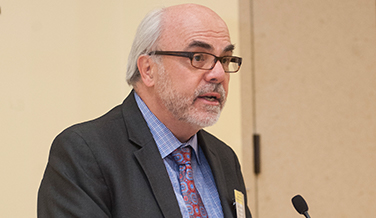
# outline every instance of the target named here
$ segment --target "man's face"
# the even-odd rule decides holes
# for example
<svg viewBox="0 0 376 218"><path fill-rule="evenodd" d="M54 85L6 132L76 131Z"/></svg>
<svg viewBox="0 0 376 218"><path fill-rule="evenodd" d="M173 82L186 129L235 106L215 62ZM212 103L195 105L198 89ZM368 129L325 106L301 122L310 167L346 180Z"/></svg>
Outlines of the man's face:
<svg viewBox="0 0 376 218"><path fill-rule="evenodd" d="M225 73L221 65L218 61L212 70L204 70L195 68L192 66L189 58L170 56L162 56L160 59L160 64L155 82L155 92L169 112L171 112L176 119L201 127L213 125L218 119L226 100L229 81L229 74ZM188 15L189 20L183 19L180 13L186 13L176 11L168 16L164 25L164 30L158 45L158 50L165 51L176 51L205 52L220 56L232 55L232 46L227 28L223 21L216 16L209 15L199 12Z"/></svg>
<svg viewBox="0 0 376 218"><path fill-rule="evenodd" d="M186 94L179 89L179 90L174 89L173 82L169 75L166 72L162 64L161 66L160 64L158 72L159 79L156 83L156 91L165 107L172 113L174 117L181 121L185 121L186 122L202 128L213 125L219 118L220 113L226 101L226 91L221 83L207 83L196 87L193 93ZM219 98L215 99L208 96L208 93L214 93L219 94ZM201 100L201 99L203 95L207 99ZM203 102L196 103L198 100Z"/></svg>

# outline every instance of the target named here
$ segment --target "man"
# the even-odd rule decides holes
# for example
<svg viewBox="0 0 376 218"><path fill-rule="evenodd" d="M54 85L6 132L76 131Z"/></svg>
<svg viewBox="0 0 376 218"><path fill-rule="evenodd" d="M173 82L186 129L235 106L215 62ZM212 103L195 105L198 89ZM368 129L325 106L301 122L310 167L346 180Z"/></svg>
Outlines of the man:
<svg viewBox="0 0 376 218"><path fill-rule="evenodd" d="M225 144L201 128L215 124L224 105L227 94L229 81L229 73L238 71L242 59L231 55L234 47L231 43L227 27L223 20L211 10L199 5L187 4L156 10L149 14L139 26L128 61L127 80L134 89L122 104L98 119L71 127L61 133L53 142L48 163L38 196L38 217L45 217L172 217L236 217L234 190L246 193L238 160L233 151ZM248 207L245 206L245 217L251 217Z"/></svg>

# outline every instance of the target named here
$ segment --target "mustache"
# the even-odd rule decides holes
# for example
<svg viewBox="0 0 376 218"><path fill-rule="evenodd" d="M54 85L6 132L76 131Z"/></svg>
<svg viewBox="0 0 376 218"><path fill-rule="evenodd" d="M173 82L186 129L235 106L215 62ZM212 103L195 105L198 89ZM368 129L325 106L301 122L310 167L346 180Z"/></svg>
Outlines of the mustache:
<svg viewBox="0 0 376 218"><path fill-rule="evenodd" d="M222 105L225 103L226 99L226 92L222 84L220 83L216 84L212 83L208 84L206 84L200 87L198 87L195 91L194 95L194 99L195 101L198 97L199 96L209 92L214 92L218 93L221 97L222 98L218 99L221 105Z"/></svg>

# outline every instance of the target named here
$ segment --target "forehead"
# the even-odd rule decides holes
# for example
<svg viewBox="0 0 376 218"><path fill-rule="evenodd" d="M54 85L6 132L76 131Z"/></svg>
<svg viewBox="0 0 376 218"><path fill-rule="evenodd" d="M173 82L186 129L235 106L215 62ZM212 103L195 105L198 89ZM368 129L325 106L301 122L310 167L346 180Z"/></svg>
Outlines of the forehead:
<svg viewBox="0 0 376 218"><path fill-rule="evenodd" d="M206 49L216 51L223 51L231 45L230 37L227 26L223 20L215 13L208 8L200 7L189 7L187 8L182 7L178 8L168 9L167 10L163 17L162 26L162 31L159 43L159 47L164 50L186 50L192 48L192 45ZM203 47L199 45L206 45Z"/></svg>

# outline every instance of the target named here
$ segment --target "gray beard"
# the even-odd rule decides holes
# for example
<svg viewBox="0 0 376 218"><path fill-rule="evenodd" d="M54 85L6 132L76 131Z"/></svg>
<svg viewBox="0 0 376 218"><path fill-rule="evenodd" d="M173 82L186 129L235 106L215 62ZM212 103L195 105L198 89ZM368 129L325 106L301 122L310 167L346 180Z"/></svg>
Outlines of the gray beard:
<svg viewBox="0 0 376 218"><path fill-rule="evenodd" d="M162 103L173 115L173 116L179 120L202 128L210 126L216 123L220 116L221 111L224 106L226 99L226 94L222 84L217 84L211 83L201 87L199 87L195 90L194 95L190 97L182 95L182 94L172 88L172 82L165 72L163 65L159 65L158 75L160 76L159 81L155 85L156 91L162 101ZM204 108L198 108L193 105L198 96L205 93L214 91L217 92L221 95L221 100L219 106L209 105L205 105Z"/></svg>

